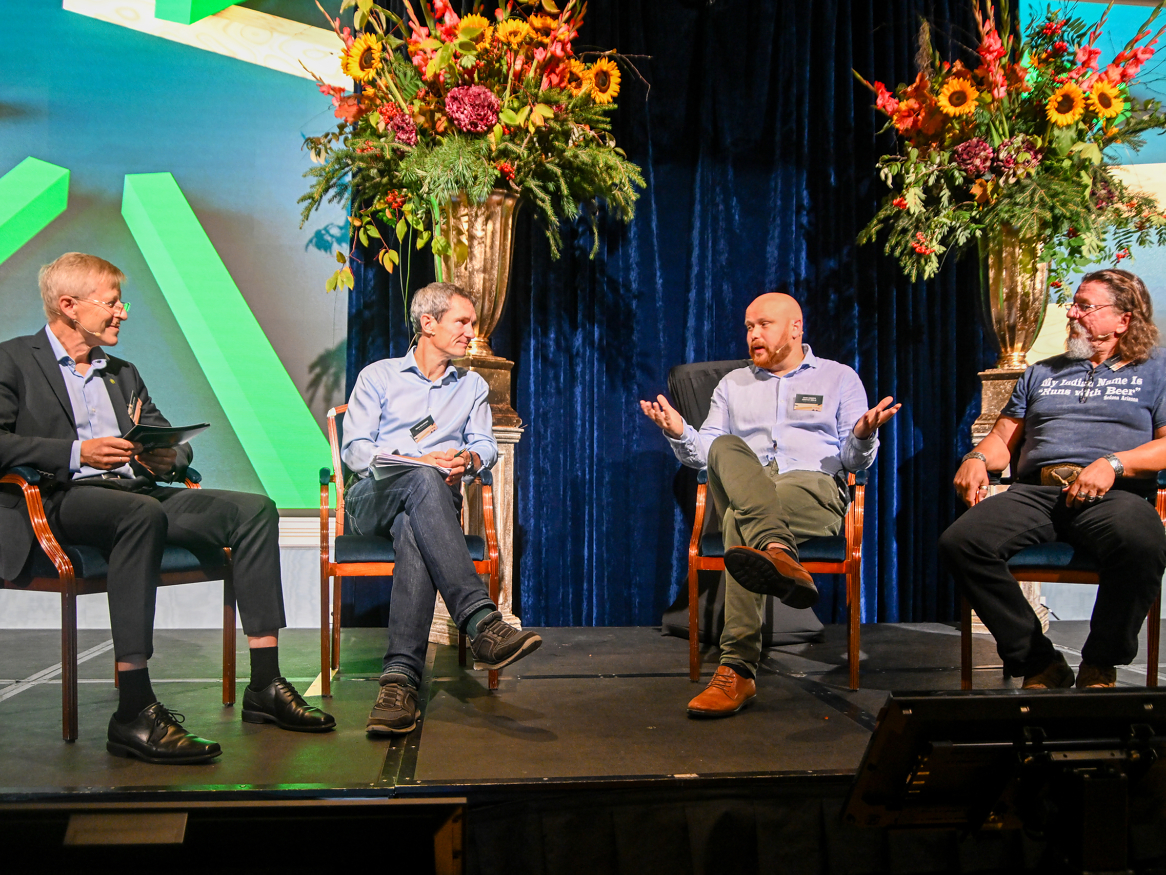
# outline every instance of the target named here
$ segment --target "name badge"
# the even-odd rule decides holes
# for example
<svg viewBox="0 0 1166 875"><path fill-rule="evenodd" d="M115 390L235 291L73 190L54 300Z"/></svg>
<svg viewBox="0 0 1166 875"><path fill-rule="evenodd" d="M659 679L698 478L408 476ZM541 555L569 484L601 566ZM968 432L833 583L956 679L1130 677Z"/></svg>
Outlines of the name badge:
<svg viewBox="0 0 1166 875"><path fill-rule="evenodd" d="M794 411L812 411L819 412L823 411L824 396L820 395L799 394L795 395L793 406Z"/></svg>
<svg viewBox="0 0 1166 875"><path fill-rule="evenodd" d="M436 425L432 415L426 417L410 428L410 433L415 443L418 443L436 430Z"/></svg>

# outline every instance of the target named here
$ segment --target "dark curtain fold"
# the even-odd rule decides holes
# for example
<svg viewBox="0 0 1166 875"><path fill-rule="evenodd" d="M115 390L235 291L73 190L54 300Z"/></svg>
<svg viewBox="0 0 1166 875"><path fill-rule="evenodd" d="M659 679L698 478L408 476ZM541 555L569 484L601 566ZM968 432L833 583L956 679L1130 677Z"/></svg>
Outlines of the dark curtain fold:
<svg viewBox="0 0 1166 875"><path fill-rule="evenodd" d="M924 621L954 617L953 585L938 567L935 540L956 512L950 481L979 405L977 371L993 360L977 319L975 262L949 263L934 282L909 284L877 246L856 247L855 238L885 191L874 171L876 158L895 146L851 68L890 85L915 78L916 33L922 16L930 20L938 49L949 59L975 44L970 2L806 2L593 0L575 52L617 47L639 71L625 67L614 131L620 144L642 167L648 184L631 225L608 221L600 207L601 244L597 258L589 261L590 231L582 219L565 228L564 257L552 262L541 228L528 211L520 217L509 302L493 346L514 362L514 405L528 426L517 451L516 606L525 623L536 625L655 625L684 580L691 515L691 482L636 402L665 391L667 370L676 363L744 357L743 309L758 293L785 290L802 302L807 339L817 353L855 366L873 403L886 394L904 402L904 410L881 434L882 447L867 491L863 586L863 621ZM372 359L403 353L407 340L398 282L378 270L358 269L350 301L349 380ZM825 579L819 612L826 623L843 620L844 587ZM429 281L432 266L415 258L411 286Z"/></svg>

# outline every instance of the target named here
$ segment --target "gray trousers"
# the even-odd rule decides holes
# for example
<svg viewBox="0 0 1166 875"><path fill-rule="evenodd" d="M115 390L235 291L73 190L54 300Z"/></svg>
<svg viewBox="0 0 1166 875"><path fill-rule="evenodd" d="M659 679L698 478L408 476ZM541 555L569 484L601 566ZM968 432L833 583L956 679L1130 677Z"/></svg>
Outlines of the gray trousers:
<svg viewBox="0 0 1166 875"><path fill-rule="evenodd" d="M781 544L797 557L797 544L810 538L836 535L840 530L846 506L836 480L823 472L798 470L781 473L774 461L765 467L744 440L734 435L723 435L712 442L708 459L709 486L716 511L720 516L725 549L741 545L763 550L771 543ZM722 664L738 665L755 674L760 660L764 598L745 589L726 572L725 623L720 642Z"/></svg>

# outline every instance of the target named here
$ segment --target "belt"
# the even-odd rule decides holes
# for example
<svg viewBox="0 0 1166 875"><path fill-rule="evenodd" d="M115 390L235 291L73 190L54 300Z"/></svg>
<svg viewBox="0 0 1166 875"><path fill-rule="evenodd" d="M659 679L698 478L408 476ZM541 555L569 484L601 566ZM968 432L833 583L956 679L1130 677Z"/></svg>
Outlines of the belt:
<svg viewBox="0 0 1166 875"><path fill-rule="evenodd" d="M1054 465L1044 466L1040 469L1040 486L1057 486L1066 487L1072 484L1078 477L1084 466L1068 463L1063 463Z"/></svg>

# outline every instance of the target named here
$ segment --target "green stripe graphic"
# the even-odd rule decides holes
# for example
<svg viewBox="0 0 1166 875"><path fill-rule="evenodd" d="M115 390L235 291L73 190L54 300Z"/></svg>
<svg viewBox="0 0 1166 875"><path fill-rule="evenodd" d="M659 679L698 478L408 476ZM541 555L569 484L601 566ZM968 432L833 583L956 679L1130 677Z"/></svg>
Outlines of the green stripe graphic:
<svg viewBox="0 0 1166 875"><path fill-rule="evenodd" d="M29 156L0 179L0 264L6 260L63 212L67 207L70 172L66 169Z"/></svg>
<svg viewBox="0 0 1166 875"><path fill-rule="evenodd" d="M121 212L210 384L270 498L281 508L308 508L318 503L318 469L329 462L329 449L326 439L206 234L171 173L126 174Z"/></svg>
<svg viewBox="0 0 1166 875"><path fill-rule="evenodd" d="M188 25L215 14L234 4L233 0L156 0L154 18Z"/></svg>

